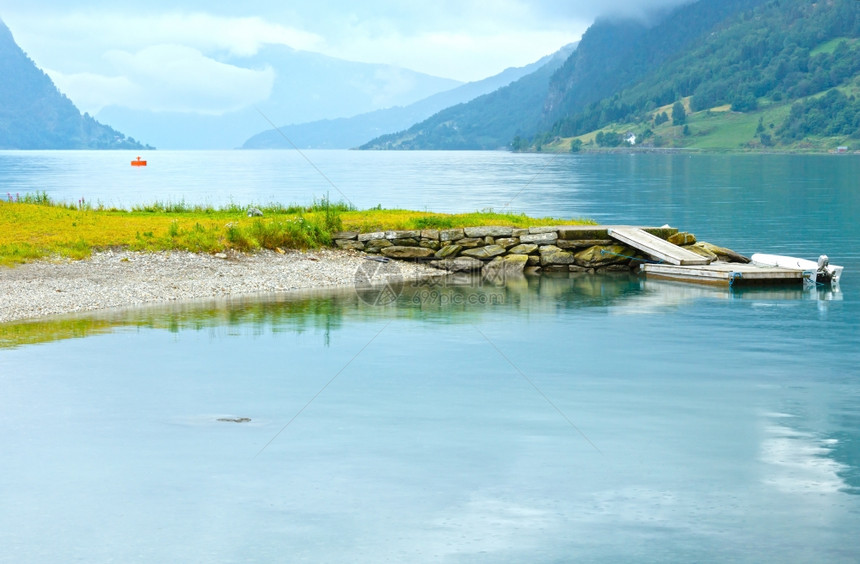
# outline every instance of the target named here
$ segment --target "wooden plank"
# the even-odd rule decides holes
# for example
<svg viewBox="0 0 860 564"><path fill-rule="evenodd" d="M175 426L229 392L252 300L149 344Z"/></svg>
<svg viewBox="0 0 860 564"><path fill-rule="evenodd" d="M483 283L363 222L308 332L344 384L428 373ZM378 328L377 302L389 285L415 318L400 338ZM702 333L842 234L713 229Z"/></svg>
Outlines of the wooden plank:
<svg viewBox="0 0 860 564"><path fill-rule="evenodd" d="M653 257L674 265L708 265L712 260L680 247L635 227L610 227L608 231L609 236L643 252Z"/></svg>

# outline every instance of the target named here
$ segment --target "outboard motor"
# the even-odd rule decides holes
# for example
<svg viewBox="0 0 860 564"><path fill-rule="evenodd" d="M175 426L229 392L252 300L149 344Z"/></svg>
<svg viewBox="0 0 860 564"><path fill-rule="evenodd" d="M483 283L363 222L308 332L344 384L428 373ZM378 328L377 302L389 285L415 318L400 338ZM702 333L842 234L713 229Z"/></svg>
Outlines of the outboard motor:
<svg viewBox="0 0 860 564"><path fill-rule="evenodd" d="M829 259L827 255L820 255L817 262L817 275L816 277L818 282L821 283L829 282L832 275L828 269Z"/></svg>

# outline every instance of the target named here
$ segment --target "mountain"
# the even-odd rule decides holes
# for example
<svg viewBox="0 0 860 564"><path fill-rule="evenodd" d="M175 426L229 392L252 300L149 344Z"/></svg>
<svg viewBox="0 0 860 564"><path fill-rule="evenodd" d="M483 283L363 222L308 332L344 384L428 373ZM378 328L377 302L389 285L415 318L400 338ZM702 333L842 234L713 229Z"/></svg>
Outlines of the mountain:
<svg viewBox="0 0 860 564"><path fill-rule="evenodd" d="M273 86L268 98L256 106L220 114L187 112L158 112L111 106L101 109L96 116L155 143L160 147L174 149L218 149L239 147L250 137L270 127L266 118L275 123L299 123L332 118L344 118L389 107L410 104L434 94L461 85L459 81L433 76L389 65L351 62L309 52L296 50L283 45L267 45L254 56L246 57L233 56L222 62L243 68L254 69L271 68L275 75Z"/></svg>
<svg viewBox="0 0 860 564"><path fill-rule="evenodd" d="M609 97L639 82L666 63L686 53L729 18L761 3L765 0L701 0L667 12L654 14L650 21L635 19L607 19L596 21L582 37L582 48L572 55L551 79L550 90L544 106L545 120L554 120L577 111L591 103ZM673 101L674 84L668 83L665 87L669 101Z"/></svg>
<svg viewBox="0 0 860 564"><path fill-rule="evenodd" d="M403 132L374 139L362 148L377 149L494 149L519 145L521 139L528 139L549 128L559 119L590 103L597 101L633 84L672 57L683 52L701 36L728 16L765 0L707 0L666 12L654 12L648 20L615 18L599 20L586 31L576 49L567 59L545 68L505 88L464 105L447 109Z"/></svg>
<svg viewBox="0 0 860 564"><path fill-rule="evenodd" d="M597 141L595 131L603 134L600 145L618 145L618 132L634 132L648 144L709 148L772 147L777 145L816 148L810 136L830 136L830 146L860 138L860 106L856 96L860 90L860 3L855 0L831 0L815 3L802 0L775 0L744 4L744 9L721 13L727 4L701 1L681 9L648 33L648 52L658 51L677 40L670 37L681 28L684 21L703 20L702 14L711 14L720 21L714 26L701 26L692 33L686 47L662 57L661 63L640 76L633 83L598 98L584 100L573 85L587 79L566 64L553 81L546 108L556 104L564 109L563 115L534 140L538 145L559 137L583 136L581 142ZM679 119L668 120L675 107L679 107ZM631 59L634 68L642 63Z"/></svg>
<svg viewBox="0 0 860 564"><path fill-rule="evenodd" d="M4 77L0 90L0 149L144 149L141 144L106 125L101 124L87 114L82 115L70 100L59 91L49 77L35 65L16 43L8 27L0 19L0 76Z"/></svg>
<svg viewBox="0 0 860 564"><path fill-rule="evenodd" d="M494 149L506 146L515 135L525 135L533 133L541 119L543 102L548 93L550 79L571 52L580 49L575 44L558 51L533 72L503 87L474 99L445 109L403 131L378 137L361 146L362 149Z"/></svg>
<svg viewBox="0 0 860 564"><path fill-rule="evenodd" d="M398 106L362 114L348 118L330 119L292 125L285 125L259 133L246 141L242 148L249 149L291 148L293 143L300 148L339 149L356 147L382 134L402 130L422 120L447 107L466 102L507 85L535 71L556 57L566 57L576 46L571 45L562 49L559 54L547 56L534 63L521 67L507 69L497 75L478 81L466 83L453 89L438 93L406 106Z"/></svg>
<svg viewBox="0 0 860 564"><path fill-rule="evenodd" d="M636 145L725 149L783 147L791 149L831 149L839 146L860 149L860 2L854 0L700 0L642 18L604 18L595 22L583 36L576 50L549 74L545 68L495 92L444 110L398 134L382 136L362 147L377 149L490 149L508 147L515 150L576 149L582 146L616 146L635 133Z"/></svg>

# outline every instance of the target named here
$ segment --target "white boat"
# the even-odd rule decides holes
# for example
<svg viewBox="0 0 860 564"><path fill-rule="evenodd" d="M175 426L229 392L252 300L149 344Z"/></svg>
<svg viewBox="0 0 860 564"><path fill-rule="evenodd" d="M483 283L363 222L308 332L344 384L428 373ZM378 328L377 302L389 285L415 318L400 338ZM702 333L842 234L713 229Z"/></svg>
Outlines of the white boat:
<svg viewBox="0 0 860 564"><path fill-rule="evenodd" d="M843 266L831 265L827 256L822 255L815 261L788 256L775 255L767 254L757 253L752 255L751 260L753 264L768 267L776 267L803 271L811 273L814 272L816 282L824 284L838 285L843 270Z"/></svg>

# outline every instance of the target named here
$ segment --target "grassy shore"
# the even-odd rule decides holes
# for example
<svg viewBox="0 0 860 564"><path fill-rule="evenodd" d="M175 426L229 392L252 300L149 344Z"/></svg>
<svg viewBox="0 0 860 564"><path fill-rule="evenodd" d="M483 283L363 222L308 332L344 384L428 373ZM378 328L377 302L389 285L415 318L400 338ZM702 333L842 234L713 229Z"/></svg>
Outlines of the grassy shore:
<svg viewBox="0 0 860 564"><path fill-rule="evenodd" d="M0 264L6 266L54 257L84 259L97 249L119 248L137 251L184 250L201 253L213 253L231 250L250 252L261 249L304 249L324 247L331 244L333 233L346 230L370 231L409 229L441 229L485 225L499 225L520 227L559 224L588 224L593 222L581 219L532 218L525 215L497 213L490 210L465 214L446 214L408 210L371 209L359 211L345 204L321 200L306 206L285 206L277 204L250 206L231 205L219 208L178 203L155 203L126 210L94 206L82 200L76 203L53 202L45 193L12 196L0 201ZM262 210L263 217L248 217L249 208Z"/></svg>
<svg viewBox="0 0 860 564"><path fill-rule="evenodd" d="M681 149L705 152L755 152L759 153L826 154L832 152L839 146L846 146L852 152L860 149L860 142L855 138L845 135L832 136L808 135L797 141L787 142L780 139L778 133L781 126L789 116L793 103L821 97L824 93L820 92L798 100L778 101L759 97L757 110L742 112L731 111L730 104L693 112L690 105L691 97L680 99L687 113L684 124L675 125L671 119L658 125L655 119L660 114L672 115L672 103L650 111L647 121L635 124L621 122L609 124L599 129L575 137L559 138L545 144L541 149L545 152L569 152L575 139L582 143L581 151L612 151L616 148L599 147L596 142L597 134L634 132L637 136L636 150L663 149ZM860 79L836 88L848 97L860 95ZM831 48L829 44L824 44L823 49ZM623 143L624 148L631 148Z"/></svg>

